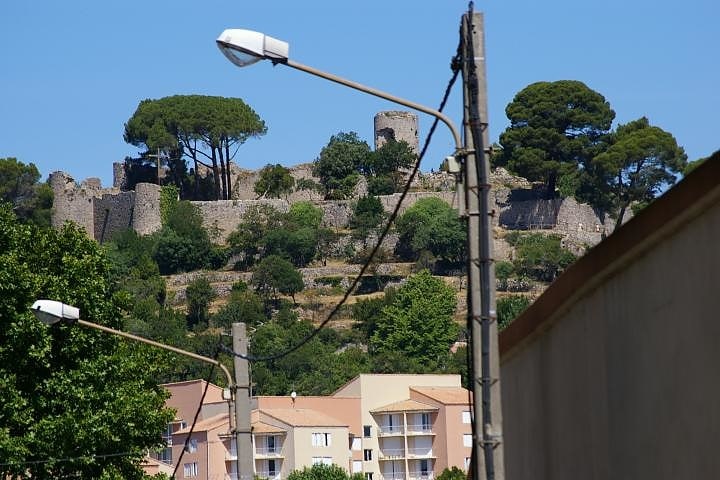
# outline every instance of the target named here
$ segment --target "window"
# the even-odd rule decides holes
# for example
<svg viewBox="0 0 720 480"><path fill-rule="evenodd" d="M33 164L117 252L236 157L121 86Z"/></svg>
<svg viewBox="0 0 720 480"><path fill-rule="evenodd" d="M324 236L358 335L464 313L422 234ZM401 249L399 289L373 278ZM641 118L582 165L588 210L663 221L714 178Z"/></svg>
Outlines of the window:
<svg viewBox="0 0 720 480"><path fill-rule="evenodd" d="M331 433L312 433L311 442L312 440L312 446L321 447L327 447L331 446Z"/></svg>
<svg viewBox="0 0 720 480"><path fill-rule="evenodd" d="M269 477L273 477L277 475L276 466L276 461L273 459L269 459L268 462L268 475Z"/></svg>
<svg viewBox="0 0 720 480"><path fill-rule="evenodd" d="M185 451L188 453L193 453L197 452L197 439L193 438L191 438Z"/></svg>
<svg viewBox="0 0 720 480"><path fill-rule="evenodd" d="M196 462L192 462L194 463L188 463L184 464L183 469L184 473L184 477L196 477L198 474L198 467Z"/></svg>
<svg viewBox="0 0 720 480"><path fill-rule="evenodd" d="M472 447L472 435L470 434L463 434L463 445L466 447Z"/></svg>
<svg viewBox="0 0 720 480"><path fill-rule="evenodd" d="M267 452L270 453L277 453L276 446L276 440L275 436L268 436L266 438Z"/></svg>
<svg viewBox="0 0 720 480"><path fill-rule="evenodd" d="M366 472L365 475L365 480L373 480L373 472Z"/></svg>
<svg viewBox="0 0 720 480"><path fill-rule="evenodd" d="M317 465L321 464L326 465L332 465L332 457L321 457L317 456L319 457L312 457L312 465Z"/></svg>
<svg viewBox="0 0 720 480"><path fill-rule="evenodd" d="M352 464L352 472L353 474L362 472L362 462L360 461L356 461L354 460Z"/></svg>
<svg viewBox="0 0 720 480"><path fill-rule="evenodd" d="M180 424L180 429L184 429L187 428L187 423L185 421L181 421Z"/></svg>
<svg viewBox="0 0 720 480"><path fill-rule="evenodd" d="M369 425L364 425L363 428L363 436L366 438L371 437L371 428L373 428Z"/></svg>
<svg viewBox="0 0 720 480"><path fill-rule="evenodd" d="M426 477L427 477L429 469L428 463L428 459L423 459L421 460L420 461L420 470L421 476Z"/></svg>
<svg viewBox="0 0 720 480"><path fill-rule="evenodd" d="M465 457L464 462L464 470L467 471L469 470L471 461L471 457Z"/></svg>
<svg viewBox="0 0 720 480"><path fill-rule="evenodd" d="M421 413L421 423L422 429L423 431L427 431L431 430L430 423L430 414L428 413Z"/></svg>
<svg viewBox="0 0 720 480"><path fill-rule="evenodd" d="M371 461L372 459L372 449L365 449L364 452L364 460L367 461Z"/></svg>
<svg viewBox="0 0 720 480"><path fill-rule="evenodd" d="M357 451L361 450L361 440L360 438L354 437L353 439L352 437L351 449L355 451Z"/></svg>
<svg viewBox="0 0 720 480"><path fill-rule="evenodd" d="M471 422L471 420L470 411L463 411L462 414L462 423L466 424L470 424Z"/></svg>

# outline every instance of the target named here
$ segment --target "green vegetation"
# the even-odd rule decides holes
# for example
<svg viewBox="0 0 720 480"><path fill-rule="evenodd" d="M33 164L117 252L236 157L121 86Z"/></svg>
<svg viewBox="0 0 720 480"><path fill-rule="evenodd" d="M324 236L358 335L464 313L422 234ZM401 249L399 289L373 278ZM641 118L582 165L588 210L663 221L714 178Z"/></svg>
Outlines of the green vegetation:
<svg viewBox="0 0 720 480"><path fill-rule="evenodd" d="M324 191L325 199L344 199L350 197L359 178L359 167L366 162L366 158L370 155L370 146L359 138L356 132L345 133L341 132L330 138L329 142L321 151L313 166L313 174L319 178L319 182Z"/></svg>
<svg viewBox="0 0 720 480"><path fill-rule="evenodd" d="M577 257L561 245L561 237L557 235L547 235L535 233L523 234L516 232L512 232L504 237L516 250L516 257L513 263L513 273L531 278L537 281L546 282L552 282L560 272L572 263ZM508 268L503 264L503 269Z"/></svg>
<svg viewBox="0 0 720 480"><path fill-rule="evenodd" d="M253 272L251 282L261 296L267 300L271 299L278 300L278 294L290 295L295 302L295 295L305 287L300 272L296 270L291 262L277 255L270 255L262 259Z"/></svg>
<svg viewBox="0 0 720 480"><path fill-rule="evenodd" d="M497 313L498 325L500 329L504 329L521 313L530 305L530 301L528 297L520 295L511 295L509 296L501 297L497 299Z"/></svg>
<svg viewBox="0 0 720 480"><path fill-rule="evenodd" d="M217 296L210 283L207 278L203 276L192 281L188 285L186 289L186 298L188 311L187 316L187 320L189 328L200 327L207 327L209 322L209 308L210 304Z"/></svg>
<svg viewBox="0 0 720 480"><path fill-rule="evenodd" d="M464 226L456 211L445 202L437 197L428 197L419 200L397 219L396 228L399 235L399 239L396 249L396 253L405 260L417 260L423 251L429 252L433 257L454 263L463 262L465 255L466 234Z"/></svg>
<svg viewBox="0 0 720 480"><path fill-rule="evenodd" d="M53 200L53 193L51 187L46 183L38 183L40 174L33 162L27 165L15 158L0 158L0 203L5 202L10 203L17 218L24 223L30 223L40 226L50 226L50 216Z"/></svg>
<svg viewBox="0 0 720 480"><path fill-rule="evenodd" d="M445 468L437 478L437 480L467 480L468 476L467 474L454 465L451 469Z"/></svg>
<svg viewBox="0 0 720 480"><path fill-rule="evenodd" d="M260 170L259 177L254 186L254 191L258 196L258 198L274 198L287 197L293 190L295 184L295 180L291 175L289 169L278 164L272 165L268 164Z"/></svg>
<svg viewBox="0 0 720 480"><path fill-rule="evenodd" d="M365 196L358 199L353 208L353 212L348 225L352 232L353 239L363 241L363 247L367 247L367 241L369 236L377 233L386 217L385 211L379 198L374 196Z"/></svg>
<svg viewBox="0 0 720 480"><path fill-rule="evenodd" d="M0 298L0 452L2 477L63 478L115 478L138 479L143 477L139 462L146 450L160 447L161 435L173 414L163 406L166 394L156 383L155 377L163 363L155 353L107 334L90 329L59 325L49 327L36 320L28 308L38 298L55 299L78 306L84 319L114 328L121 327L120 311L111 290L110 266L98 245L77 228L68 226L59 231L20 224L6 204L0 207L0 283L3 293ZM45 461L55 458L72 458L65 462ZM121 456L102 456L117 452L128 452Z"/></svg>
<svg viewBox="0 0 720 480"><path fill-rule="evenodd" d="M125 125L124 138L126 142L145 149L140 153L143 157L160 152L166 156L171 178L181 191L181 198L203 199L200 194L201 182L199 174L201 167L209 169L211 173L213 199L232 199L230 164L238 147L250 138L264 135L267 129L264 123L254 111L240 99L195 95L176 95L159 99L147 99L140 102L137 109ZM188 159L193 165L194 192L188 192L184 175Z"/></svg>
<svg viewBox="0 0 720 480"><path fill-rule="evenodd" d="M344 469L337 465L334 464L330 465L318 464L311 467L304 467L303 470L295 470L290 473L287 480L363 480L364 476L360 473L349 475ZM450 480L454 479L446 479Z"/></svg>

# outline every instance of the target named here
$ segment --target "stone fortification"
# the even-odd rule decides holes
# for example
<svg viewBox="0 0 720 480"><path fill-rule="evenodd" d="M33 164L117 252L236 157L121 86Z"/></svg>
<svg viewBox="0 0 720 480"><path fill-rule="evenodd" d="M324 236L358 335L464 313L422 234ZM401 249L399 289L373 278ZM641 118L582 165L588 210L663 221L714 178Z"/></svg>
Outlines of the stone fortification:
<svg viewBox="0 0 720 480"><path fill-rule="evenodd" d="M376 114L374 118L374 126L375 146L376 150L390 140L401 141L406 141L416 154L419 153L418 128L418 118L416 114L405 111L384 111Z"/></svg>

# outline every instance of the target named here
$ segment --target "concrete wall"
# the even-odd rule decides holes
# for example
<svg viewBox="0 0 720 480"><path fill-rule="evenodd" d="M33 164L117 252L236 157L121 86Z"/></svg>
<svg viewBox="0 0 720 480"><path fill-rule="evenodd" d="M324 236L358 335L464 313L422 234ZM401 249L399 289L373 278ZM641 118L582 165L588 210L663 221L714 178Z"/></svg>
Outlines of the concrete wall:
<svg viewBox="0 0 720 480"><path fill-rule="evenodd" d="M720 462L715 443L720 436L720 387L716 381L720 362L720 296L717 289L720 284L720 185L720 162L695 172L574 265L500 336L506 479L634 479L717 478Z"/></svg>

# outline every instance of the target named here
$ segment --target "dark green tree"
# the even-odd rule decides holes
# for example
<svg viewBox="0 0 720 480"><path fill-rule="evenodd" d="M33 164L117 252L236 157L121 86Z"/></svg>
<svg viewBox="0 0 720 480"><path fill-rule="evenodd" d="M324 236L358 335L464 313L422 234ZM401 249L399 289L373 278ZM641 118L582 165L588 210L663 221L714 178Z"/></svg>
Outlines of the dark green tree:
<svg viewBox="0 0 720 480"><path fill-rule="evenodd" d="M468 476L467 473L455 466L450 469L446 467L437 478L437 480L467 480Z"/></svg>
<svg viewBox="0 0 720 480"><path fill-rule="evenodd" d="M341 132L330 138L329 142L321 151L319 156L313 164L313 175L319 177L319 182L325 191L325 199L344 199L350 196L359 178L359 170L361 165L365 164L370 153L370 147L366 142L359 139L357 133L353 132L346 133Z"/></svg>
<svg viewBox="0 0 720 480"><path fill-rule="evenodd" d="M353 238L363 242L363 246L367 246L367 240L370 235L377 232L377 230L381 225L386 216L384 208L379 198L374 196L365 196L358 199L353 208L353 212L348 225L353 233Z"/></svg>
<svg viewBox="0 0 720 480"><path fill-rule="evenodd" d="M607 150L593 158L592 164L603 181L602 189L609 195L611 208L616 217L616 228L621 225L627 208L633 205L646 205L670 185L674 184L687 165L687 156L671 134L658 127L651 126L647 117L642 118L619 126L612 136L611 144Z"/></svg>
<svg viewBox="0 0 720 480"><path fill-rule="evenodd" d="M426 270L408 278L407 282L395 292L391 303L383 308L370 341L371 354L396 354L429 367L441 365L447 361L450 347L457 338L458 326L454 319L456 304L455 292L440 279L434 277Z"/></svg>
<svg viewBox="0 0 720 480"><path fill-rule="evenodd" d="M155 100L149 99L141 101L135 112L125 125L124 137L126 142L146 149L146 153L156 154L158 150L164 152L168 158L178 161L192 160L194 168L196 196L199 190L199 176L201 166L210 170L212 174L216 199L230 199L232 194L231 188L232 184L230 163L233 159L238 147L250 138L264 135L267 129L264 123L252 109L240 99L197 95L176 95Z"/></svg>
<svg viewBox="0 0 720 480"><path fill-rule="evenodd" d="M295 294L301 291L304 287L302 276L289 261L276 255L270 255L259 262L252 275L251 282L262 296L267 299L271 297L277 299L278 294L290 295L295 302Z"/></svg>
<svg viewBox="0 0 720 480"><path fill-rule="evenodd" d="M143 475L139 464L147 449L155 449L161 445L161 434L174 416L164 406L166 394L154 379L161 365L155 352L95 330L69 325L46 326L36 319L28 308L38 298L56 299L79 307L83 319L114 328L121 328L122 320L110 288L110 269L99 245L88 239L84 231L68 226L59 231L20 224L7 206L1 206L0 213L0 364L0 474L3 478L112 478L141 479Z"/></svg>
<svg viewBox="0 0 720 480"><path fill-rule="evenodd" d="M269 256L274 255L282 257L290 261L294 265L298 267L304 267L314 259L317 249L317 241L318 230L311 228L304 227L295 230L286 228L281 228L267 232L263 239L264 249L264 255Z"/></svg>
<svg viewBox="0 0 720 480"><path fill-rule="evenodd" d="M466 233L463 225L455 210L442 200L436 197L427 197L419 200L402 215L397 219L396 228L400 237L395 251L400 257L409 260L417 260L421 251L430 251L435 257L458 263L464 258L465 253Z"/></svg>
<svg viewBox="0 0 720 480"><path fill-rule="evenodd" d="M367 156L365 161L360 167L362 173L368 177L368 190L371 195L378 195L391 194L399 191L403 186L405 174L417 162L417 156L406 141L396 141L391 139Z"/></svg>
<svg viewBox="0 0 720 480"><path fill-rule="evenodd" d="M33 223L40 226L50 226L50 217L53 200L53 191L47 183L39 183L40 174L36 166L32 163L26 165L15 158L0 158L0 200L11 204L14 212L20 221Z"/></svg>
<svg viewBox="0 0 720 480"><path fill-rule="evenodd" d="M262 249L264 236L269 232L275 230L281 227L282 223L282 214L276 209L269 205L257 205L248 207L237 228L229 235L228 240L232 253L242 255L242 260L241 262L243 266L252 266L258 258Z"/></svg>
<svg viewBox="0 0 720 480"><path fill-rule="evenodd" d="M561 237L557 235L534 234L509 235L505 238L515 247L516 255L513 262L516 272L530 277L536 280L546 282L552 282L560 272L574 262L576 258L574 254L562 246Z"/></svg>
<svg viewBox="0 0 720 480"><path fill-rule="evenodd" d="M339 466L334 464L331 465L317 464L310 467L304 467L303 470L294 470L288 475L288 480L363 480L364 478L362 474L358 473L353 475L349 475L346 470Z"/></svg>
<svg viewBox="0 0 720 480"><path fill-rule="evenodd" d="M211 323L213 326L220 327L227 329L231 328L232 323L242 322L250 326L255 326L260 324L267 320L264 305L262 300L255 292L249 291L232 292L228 303L212 316Z"/></svg>
<svg viewBox="0 0 720 480"><path fill-rule="evenodd" d="M554 198L556 187L560 186L562 195L574 195L578 187L581 168L604 149L604 141L610 129L615 114L604 97L578 81L562 80L553 82L539 82L531 84L518 93L507 107L506 113L511 125L500 135L500 142L503 148L501 156L497 159L499 165L507 165L510 171L531 181L544 181L547 198Z"/></svg>
<svg viewBox="0 0 720 480"><path fill-rule="evenodd" d="M313 205L313 203L308 201L300 201L292 204L285 218L285 224L288 228L293 229L308 228L316 230L321 226L323 219L324 213L322 209Z"/></svg>
<svg viewBox="0 0 720 480"><path fill-rule="evenodd" d="M203 276L191 281L186 288L187 316L188 326L193 327L198 325L207 327L210 315L209 312L210 303L218 296L207 278Z"/></svg>
<svg viewBox="0 0 720 480"><path fill-rule="evenodd" d="M272 165L268 164L260 170L259 177L254 186L254 191L258 196L258 198L274 198L287 197L293 190L295 181L291 174L289 169L279 164Z"/></svg>

